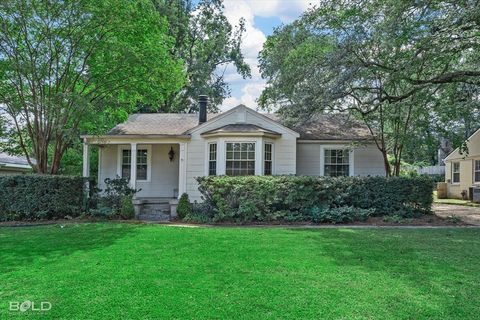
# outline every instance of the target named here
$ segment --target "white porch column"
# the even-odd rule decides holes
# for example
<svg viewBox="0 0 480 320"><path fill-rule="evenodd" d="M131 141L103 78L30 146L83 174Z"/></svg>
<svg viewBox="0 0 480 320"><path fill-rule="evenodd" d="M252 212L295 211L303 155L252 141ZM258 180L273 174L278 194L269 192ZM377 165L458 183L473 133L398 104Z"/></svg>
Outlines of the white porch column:
<svg viewBox="0 0 480 320"><path fill-rule="evenodd" d="M86 142L88 141L84 140L83 147L83 177L88 178L90 175L90 145Z"/></svg>
<svg viewBox="0 0 480 320"><path fill-rule="evenodd" d="M137 167L137 143L131 143L131 161L130 180L130 184L131 188L136 189L136 185Z"/></svg>
<svg viewBox="0 0 480 320"><path fill-rule="evenodd" d="M184 193L186 192L186 180L187 158L187 144L182 142L183 143L179 143L179 148L180 152L179 157L179 178L178 197L179 197Z"/></svg>

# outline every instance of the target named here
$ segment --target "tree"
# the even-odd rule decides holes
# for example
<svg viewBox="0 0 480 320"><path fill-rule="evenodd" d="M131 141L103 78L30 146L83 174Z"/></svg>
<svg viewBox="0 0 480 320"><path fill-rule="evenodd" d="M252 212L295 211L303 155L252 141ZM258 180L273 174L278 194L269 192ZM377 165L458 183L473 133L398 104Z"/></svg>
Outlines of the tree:
<svg viewBox="0 0 480 320"><path fill-rule="evenodd" d="M187 75L187 81L183 87L169 95L160 107L150 104L149 110L153 109L164 112L192 112L197 111L197 99L200 94L208 95L210 100L209 107L211 111L218 111L218 107L230 94L230 90L224 76L226 67L233 64L240 75L245 78L250 76L250 67L245 62L240 48L243 34L245 30L244 21L240 20L235 29L228 21L223 12L223 0L201 0L195 7L190 0L152 0L159 13L166 16L169 23L169 35L176 40L172 49L173 56L184 61Z"/></svg>
<svg viewBox="0 0 480 320"><path fill-rule="evenodd" d="M425 120L443 106L436 101L448 85L454 83L468 83L474 86L480 85L478 50L480 42L479 5L473 1L419 1L411 2L387 0L383 1L372 0L359 2L326 0L322 2L295 22L277 30L267 41L260 55L260 67L262 74L267 80L267 85L258 102L265 108L279 107L284 116L296 118L307 117L316 112L349 112L363 121L370 129L376 144L383 155L387 175L398 175L404 150L415 138L412 133L424 129ZM388 154L393 155L394 163L391 168Z"/></svg>
<svg viewBox="0 0 480 320"><path fill-rule="evenodd" d="M148 0L133 1L114 0L28 1L6 0L0 4L0 95L1 117L10 123L10 145L14 145L16 140L22 152L38 173L57 173L63 156L68 148L78 139L79 129L86 124L86 119L101 118L106 113L116 114L119 109L124 113L134 109L140 103L161 104L171 92L178 91L184 81L181 62L171 56L170 51L173 45L173 39L167 35L168 25ZM32 157L36 159L36 164L32 161Z"/></svg>

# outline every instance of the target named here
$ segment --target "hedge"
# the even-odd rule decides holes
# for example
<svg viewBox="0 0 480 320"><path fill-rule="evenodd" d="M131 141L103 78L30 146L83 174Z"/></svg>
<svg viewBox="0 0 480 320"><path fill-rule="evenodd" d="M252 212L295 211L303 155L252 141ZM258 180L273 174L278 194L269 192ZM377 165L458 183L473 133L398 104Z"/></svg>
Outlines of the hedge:
<svg viewBox="0 0 480 320"><path fill-rule="evenodd" d="M405 217L411 217L431 212L433 185L429 177L345 177L335 178L296 176L256 176L238 177L219 176L197 178L203 198L214 210L212 221L252 222L257 221L304 221L323 222L317 217L325 217L324 222L333 216L332 222L338 222L364 219L371 215L379 216L394 215ZM347 217L341 217L342 213L352 215Z"/></svg>
<svg viewBox="0 0 480 320"><path fill-rule="evenodd" d="M83 192L84 178L69 176L28 174L22 175L0 175L0 221L15 220L31 220L63 218L68 215L74 217L79 215L85 210Z"/></svg>

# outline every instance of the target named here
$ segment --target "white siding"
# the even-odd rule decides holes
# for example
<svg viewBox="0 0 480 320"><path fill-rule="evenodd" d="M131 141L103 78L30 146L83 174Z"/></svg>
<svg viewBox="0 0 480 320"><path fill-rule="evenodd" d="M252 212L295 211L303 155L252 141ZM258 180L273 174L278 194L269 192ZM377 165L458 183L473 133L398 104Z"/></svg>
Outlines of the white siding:
<svg viewBox="0 0 480 320"><path fill-rule="evenodd" d="M274 153L273 172L278 175L291 174L296 174L296 136L294 132L257 114L253 110L251 111L247 108L239 108L234 112L213 122L205 125L199 130L194 130L191 139L188 143L187 166L186 180L187 190L191 201L201 201L201 195L198 189L198 185L195 178L206 175L206 155L207 141L215 141L215 138L205 139L201 136L201 133L230 124L244 121L282 134L280 138L267 140L274 143ZM245 137L245 141L249 141L255 138ZM218 147L219 153L224 148ZM263 153L261 157L263 160Z"/></svg>
<svg viewBox="0 0 480 320"><path fill-rule="evenodd" d="M150 181L137 181L137 189L142 189L137 195L137 197L173 197L174 193L174 189L178 189L179 163L179 144L153 144L151 147L151 177ZM100 164L99 185L100 189L105 189L104 180L107 178L113 178L117 177L118 155L119 146L115 145L109 145L101 148ZM170 162L168 155L171 146L175 153L174 161ZM139 145L138 148L141 149L143 145Z"/></svg>
<svg viewBox="0 0 480 320"><path fill-rule="evenodd" d="M354 149L354 176L366 176L385 175L382 153L372 143L364 146L356 146ZM309 175L313 176L320 175L320 150L322 146L328 146L328 144L318 142L320 143L298 143L297 148L297 175Z"/></svg>

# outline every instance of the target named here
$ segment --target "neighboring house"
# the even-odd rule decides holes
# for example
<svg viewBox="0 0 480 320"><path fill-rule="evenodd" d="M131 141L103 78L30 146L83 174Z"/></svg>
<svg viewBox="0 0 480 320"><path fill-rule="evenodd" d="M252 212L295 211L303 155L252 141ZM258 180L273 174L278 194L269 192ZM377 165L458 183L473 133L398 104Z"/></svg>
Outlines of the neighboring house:
<svg viewBox="0 0 480 320"><path fill-rule="evenodd" d="M466 140L466 150L462 152L460 148L456 149L444 159L446 168L445 175L445 180L447 184L447 196L450 198L462 198L462 193L471 198L472 196L472 188L476 186L480 188L480 128Z"/></svg>
<svg viewBox="0 0 480 320"><path fill-rule="evenodd" d="M104 188L104 179L119 176L129 179L132 186L141 190L136 197L147 203L155 198L177 198L183 193L188 193L191 201L201 201L201 195L197 187L196 177L210 175L277 175L352 176L385 175L382 155L376 147L367 128L341 115L320 116L302 125L294 127L284 126L275 114L262 114L244 106L240 105L226 112L217 114L206 114L207 99L201 98L199 102L200 114L132 114L126 122L118 125L104 136L82 136L84 140L84 176L89 176L89 146L94 145L100 146L98 172L99 188Z"/></svg>
<svg viewBox="0 0 480 320"><path fill-rule="evenodd" d="M27 173L32 171L32 169L25 157L16 156L12 156L6 153L0 152L0 175L9 174L20 174Z"/></svg>

